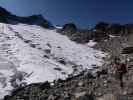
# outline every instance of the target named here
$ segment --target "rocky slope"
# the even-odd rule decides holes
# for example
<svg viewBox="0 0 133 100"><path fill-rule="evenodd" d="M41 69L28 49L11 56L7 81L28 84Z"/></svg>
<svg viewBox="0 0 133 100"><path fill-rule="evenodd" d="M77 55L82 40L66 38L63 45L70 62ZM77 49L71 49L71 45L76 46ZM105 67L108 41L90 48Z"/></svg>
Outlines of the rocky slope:
<svg viewBox="0 0 133 100"><path fill-rule="evenodd" d="M98 71L101 73L99 78L97 75L93 74L88 71L87 70L83 72L76 76L67 78L68 79L64 81L62 80L55 81L51 83L46 82L44 83L32 84L28 86L22 87L21 87L13 92L12 95L13 96L6 96L4 100L133 100L133 83L132 79L133 73L133 66L131 65L130 65L128 74L124 77L124 87L122 90L119 85L119 81L117 81L107 66L111 65L110 64L106 64L105 67L107 67L100 70Z"/></svg>

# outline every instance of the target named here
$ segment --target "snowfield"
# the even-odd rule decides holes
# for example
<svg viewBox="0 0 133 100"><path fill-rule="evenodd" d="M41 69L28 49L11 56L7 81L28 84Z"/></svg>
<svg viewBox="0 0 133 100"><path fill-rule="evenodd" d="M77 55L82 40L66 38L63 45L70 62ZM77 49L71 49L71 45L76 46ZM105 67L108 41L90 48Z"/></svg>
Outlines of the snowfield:
<svg viewBox="0 0 133 100"><path fill-rule="evenodd" d="M4 24L0 23L0 98L2 98L9 93L15 87L22 83L30 84L33 83L48 81L52 81L60 78L63 79L67 78L68 75L73 73L77 73L87 68L88 69L92 68L92 65L96 65L101 66L103 63L102 57L106 55L102 52L94 49L90 47L94 45L97 44L92 41L91 41L85 45L78 44L70 40L65 36L58 33L54 30L45 29L35 25L28 25L22 24L14 25Z"/></svg>

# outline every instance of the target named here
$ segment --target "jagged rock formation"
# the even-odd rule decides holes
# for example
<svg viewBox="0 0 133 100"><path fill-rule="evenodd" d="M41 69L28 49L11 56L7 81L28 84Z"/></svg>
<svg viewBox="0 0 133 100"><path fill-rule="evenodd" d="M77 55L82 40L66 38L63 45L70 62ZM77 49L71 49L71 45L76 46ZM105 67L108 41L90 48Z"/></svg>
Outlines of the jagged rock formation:
<svg viewBox="0 0 133 100"><path fill-rule="evenodd" d="M53 27L51 23L45 19L44 18L42 15L34 15L26 17L21 17L14 15L13 14L9 12L5 9L1 7L0 8L0 22L5 23L11 24L15 24L22 23L32 25L39 25L46 28L50 28Z"/></svg>
<svg viewBox="0 0 133 100"><path fill-rule="evenodd" d="M88 29L76 29L75 26L76 28L75 24L66 24L63 26L68 26L66 30L66 27L64 27L61 29L57 29L57 32L67 35L71 40L76 42L79 43L86 43L90 41L90 40L99 41L97 42L110 39L110 36L126 36L124 37L131 35L133 32L133 25L131 24L127 24L123 25L119 24L113 24L102 22L98 22L100 23L96 24L94 28L90 29L86 30ZM73 30L75 31L72 31Z"/></svg>

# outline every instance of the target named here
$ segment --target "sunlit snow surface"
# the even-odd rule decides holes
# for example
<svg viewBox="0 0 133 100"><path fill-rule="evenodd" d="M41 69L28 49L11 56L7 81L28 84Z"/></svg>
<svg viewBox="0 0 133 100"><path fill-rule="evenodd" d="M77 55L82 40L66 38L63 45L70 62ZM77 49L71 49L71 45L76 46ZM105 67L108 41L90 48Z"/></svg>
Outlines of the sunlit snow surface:
<svg viewBox="0 0 133 100"><path fill-rule="evenodd" d="M50 81L52 81L60 78L64 79L68 76L66 75L73 73L73 65L76 65L78 69L82 70L87 68L91 68L92 67L90 66L95 64L100 66L103 62L102 57L106 56L103 52L95 50L89 46L88 45L84 45L78 44L69 40L67 37L58 33L57 34L55 30L50 30L42 28L38 26L32 25L26 25L22 24L14 25L0 24L0 96L1 98L5 95L9 93L9 91L13 89L13 88L10 83L11 76L15 74L17 71L21 71L26 73L30 75L29 76L24 78L26 79L22 81L28 84L39 82ZM64 59L65 63L65 64L59 62L60 59ZM58 68L62 70L58 71L60 70L55 70L55 68ZM91 41L91 45L96 44Z"/></svg>
<svg viewBox="0 0 133 100"><path fill-rule="evenodd" d="M97 43L92 40L90 40L87 45L90 47L92 47L96 45L96 44Z"/></svg>

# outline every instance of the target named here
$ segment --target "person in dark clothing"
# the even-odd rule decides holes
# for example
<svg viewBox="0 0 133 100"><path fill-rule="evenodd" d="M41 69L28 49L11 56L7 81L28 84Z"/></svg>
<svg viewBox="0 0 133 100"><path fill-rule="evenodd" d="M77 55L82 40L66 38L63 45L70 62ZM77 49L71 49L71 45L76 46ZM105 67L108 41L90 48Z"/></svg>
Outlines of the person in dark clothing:
<svg viewBox="0 0 133 100"><path fill-rule="evenodd" d="M122 87L123 89L123 77L126 72L127 74L127 67L125 63L124 62L120 63L120 58L117 62L115 58L114 65L114 67L113 65L115 72L115 73L120 82L121 89Z"/></svg>

